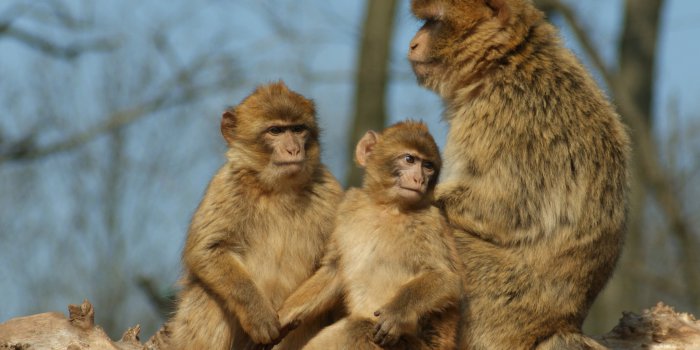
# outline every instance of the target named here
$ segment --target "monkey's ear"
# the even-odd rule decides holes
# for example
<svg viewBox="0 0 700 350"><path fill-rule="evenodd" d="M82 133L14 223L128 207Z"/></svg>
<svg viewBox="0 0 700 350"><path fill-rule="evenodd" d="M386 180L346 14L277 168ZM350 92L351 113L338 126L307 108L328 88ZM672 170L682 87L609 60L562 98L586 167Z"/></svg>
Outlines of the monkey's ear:
<svg viewBox="0 0 700 350"><path fill-rule="evenodd" d="M233 110L230 109L225 111L222 115L221 126L221 131L222 135L226 141L229 146L233 144L235 140L234 134L236 122L236 116Z"/></svg>
<svg viewBox="0 0 700 350"><path fill-rule="evenodd" d="M507 4L505 0L486 0L486 5L493 10L497 18L503 23L507 22L510 18L511 14L511 10L509 5Z"/></svg>
<svg viewBox="0 0 700 350"><path fill-rule="evenodd" d="M366 167L368 158L371 153L373 148L379 139L379 135L375 132L369 129L365 134L360 140L356 147L355 156L357 164L362 168Z"/></svg>

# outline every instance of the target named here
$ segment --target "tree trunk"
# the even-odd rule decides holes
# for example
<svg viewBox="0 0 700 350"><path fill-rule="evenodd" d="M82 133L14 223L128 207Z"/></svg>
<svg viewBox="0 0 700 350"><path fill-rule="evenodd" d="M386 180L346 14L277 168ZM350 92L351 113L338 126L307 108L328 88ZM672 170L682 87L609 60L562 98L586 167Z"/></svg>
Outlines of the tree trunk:
<svg viewBox="0 0 700 350"><path fill-rule="evenodd" d="M648 189L642 180L643 172L640 158L646 155L638 153L638 148L634 147L630 167L631 177L629 203L628 229L624 251L616 274L592 310L587 329L597 333L609 328L609 323L623 310L636 309L645 304L644 295L632 291L639 290L639 286L648 284L640 280L640 269L644 272L645 251L644 222L645 212L648 208L647 193ZM625 5L625 13L623 31L620 41L618 63L619 71L615 79L619 86L626 91L631 100L645 117L647 126L651 128L653 124L652 113L654 86L654 74L657 52L656 48L663 0L626 0ZM641 125L627 125L632 128L641 128Z"/></svg>
<svg viewBox="0 0 700 350"><path fill-rule="evenodd" d="M385 97L388 74L387 75L390 56L390 46L393 30L396 5L396 0L368 0L367 4L365 21L363 31L356 76L355 101L355 108L351 135L349 141L349 157L346 183L349 187L361 185L362 171L354 165L354 156L355 144L367 130L380 130L386 125Z"/></svg>

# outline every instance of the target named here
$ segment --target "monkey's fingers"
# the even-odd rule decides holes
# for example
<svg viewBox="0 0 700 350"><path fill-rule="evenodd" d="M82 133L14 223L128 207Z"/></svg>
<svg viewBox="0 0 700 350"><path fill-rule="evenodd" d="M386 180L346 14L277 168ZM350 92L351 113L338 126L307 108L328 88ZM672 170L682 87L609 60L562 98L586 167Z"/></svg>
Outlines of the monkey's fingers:
<svg viewBox="0 0 700 350"><path fill-rule="evenodd" d="M259 344L251 343L253 344L248 344L244 346L243 350L267 350L271 349L274 345L264 344Z"/></svg>
<svg viewBox="0 0 700 350"><path fill-rule="evenodd" d="M283 326L293 325L292 329L296 328L301 322L300 312L299 314L298 308L292 308L291 310L287 308L284 308L278 311L278 318L280 322Z"/></svg>
<svg viewBox="0 0 700 350"><path fill-rule="evenodd" d="M281 327L281 332L284 332L285 336L289 331L291 331L295 329L301 324L301 320L296 319L287 324L283 324L282 329Z"/></svg>
<svg viewBox="0 0 700 350"><path fill-rule="evenodd" d="M291 331L298 327L301 322L297 320L293 321L293 322L283 326L282 327L279 332L279 336L274 339L271 343L265 345L264 350L268 350L270 349L281 342Z"/></svg>
<svg viewBox="0 0 700 350"><path fill-rule="evenodd" d="M273 326L268 329L268 337L269 337L268 341L264 342L265 343L272 343L272 342L280 337L280 333L281 329L279 324Z"/></svg>
<svg viewBox="0 0 700 350"><path fill-rule="evenodd" d="M373 342L380 345L384 344L387 340L387 335L388 337L393 326L388 323L390 322L380 321L374 326Z"/></svg>
<svg viewBox="0 0 700 350"><path fill-rule="evenodd" d="M249 334L251 338L255 343L260 344L270 344L280 336L281 327L278 321L276 319L268 321L259 323L258 326L253 328Z"/></svg>
<svg viewBox="0 0 700 350"><path fill-rule="evenodd" d="M384 338L382 342L379 345L383 347L393 346L394 345L398 342L399 338L398 334L396 334L393 332L389 332Z"/></svg>

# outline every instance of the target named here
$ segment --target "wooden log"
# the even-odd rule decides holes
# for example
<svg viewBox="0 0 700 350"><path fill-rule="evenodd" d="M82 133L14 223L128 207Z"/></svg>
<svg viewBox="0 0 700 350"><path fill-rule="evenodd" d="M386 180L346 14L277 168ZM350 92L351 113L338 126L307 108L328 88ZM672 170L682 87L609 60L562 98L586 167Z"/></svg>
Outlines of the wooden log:
<svg viewBox="0 0 700 350"><path fill-rule="evenodd" d="M624 312L619 324L610 332L597 338L599 342L613 350L619 349L638 350L636 349L655 350L667 349L700 350L700 321L696 320L694 316L687 313L678 313L671 307L660 302L651 309L644 310L641 315L630 312Z"/></svg>
<svg viewBox="0 0 700 350"><path fill-rule="evenodd" d="M121 340L116 342L112 341L101 327L94 325L94 309L87 299L80 305L69 305L69 318L58 312L50 312L12 319L0 325L0 350L47 349L76 350L87 349L130 350L140 350L144 349L138 338L140 326L136 326L127 330Z"/></svg>
<svg viewBox="0 0 700 350"><path fill-rule="evenodd" d="M62 313L52 312L15 318L0 325L0 350L59 349L77 350L86 349L131 350L152 350L161 348L164 340L168 333L166 327L162 328L145 344L141 343L139 337L140 329L138 325L127 330L119 341L112 341L100 326L94 325L94 311L92 305L86 300L80 305L69 305L69 315L67 319ZM667 350L671 349L686 350L700 350L700 323L694 316L687 313L678 313L673 308L659 302L655 307L643 311L641 315L625 311L619 323L611 332L596 338L601 344L613 350Z"/></svg>

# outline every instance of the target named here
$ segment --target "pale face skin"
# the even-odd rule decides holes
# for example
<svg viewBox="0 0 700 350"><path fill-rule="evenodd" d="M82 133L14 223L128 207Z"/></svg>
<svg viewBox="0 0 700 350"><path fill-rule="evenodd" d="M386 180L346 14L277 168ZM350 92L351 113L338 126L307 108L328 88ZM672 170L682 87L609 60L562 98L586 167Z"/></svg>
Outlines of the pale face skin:
<svg viewBox="0 0 700 350"><path fill-rule="evenodd" d="M410 204L416 203L423 199L428 190L428 185L435 173L434 164L423 157L418 153L409 151L399 156L395 161L395 173L397 174L395 186L390 190L405 203Z"/></svg>
<svg viewBox="0 0 700 350"><path fill-rule="evenodd" d="M386 174L394 177L391 186L383 189L392 200L393 203L398 203L402 206L412 206L417 204L424 200L428 194L431 181L437 174L434 162L429 160L428 157L413 149L408 148L396 152L396 156L385 160L387 162L391 162L391 174ZM368 131L358 143L356 150L356 159L359 165L363 168L367 166L369 157L380 136L373 131Z"/></svg>
<svg viewBox="0 0 700 350"><path fill-rule="evenodd" d="M301 171L307 159L305 150L305 146L309 136L309 130L304 124L295 124L281 121L277 121L270 124L266 130L264 136L264 140L271 150L269 166L284 175L293 175Z"/></svg>
<svg viewBox="0 0 700 350"><path fill-rule="evenodd" d="M412 66L414 72L420 84L423 84L428 77L434 75L436 70L439 68L439 62L437 58L430 55L431 47L431 38L432 32L438 29L440 25L439 20L427 20L424 25L420 28L411 41L409 45L408 58Z"/></svg>

